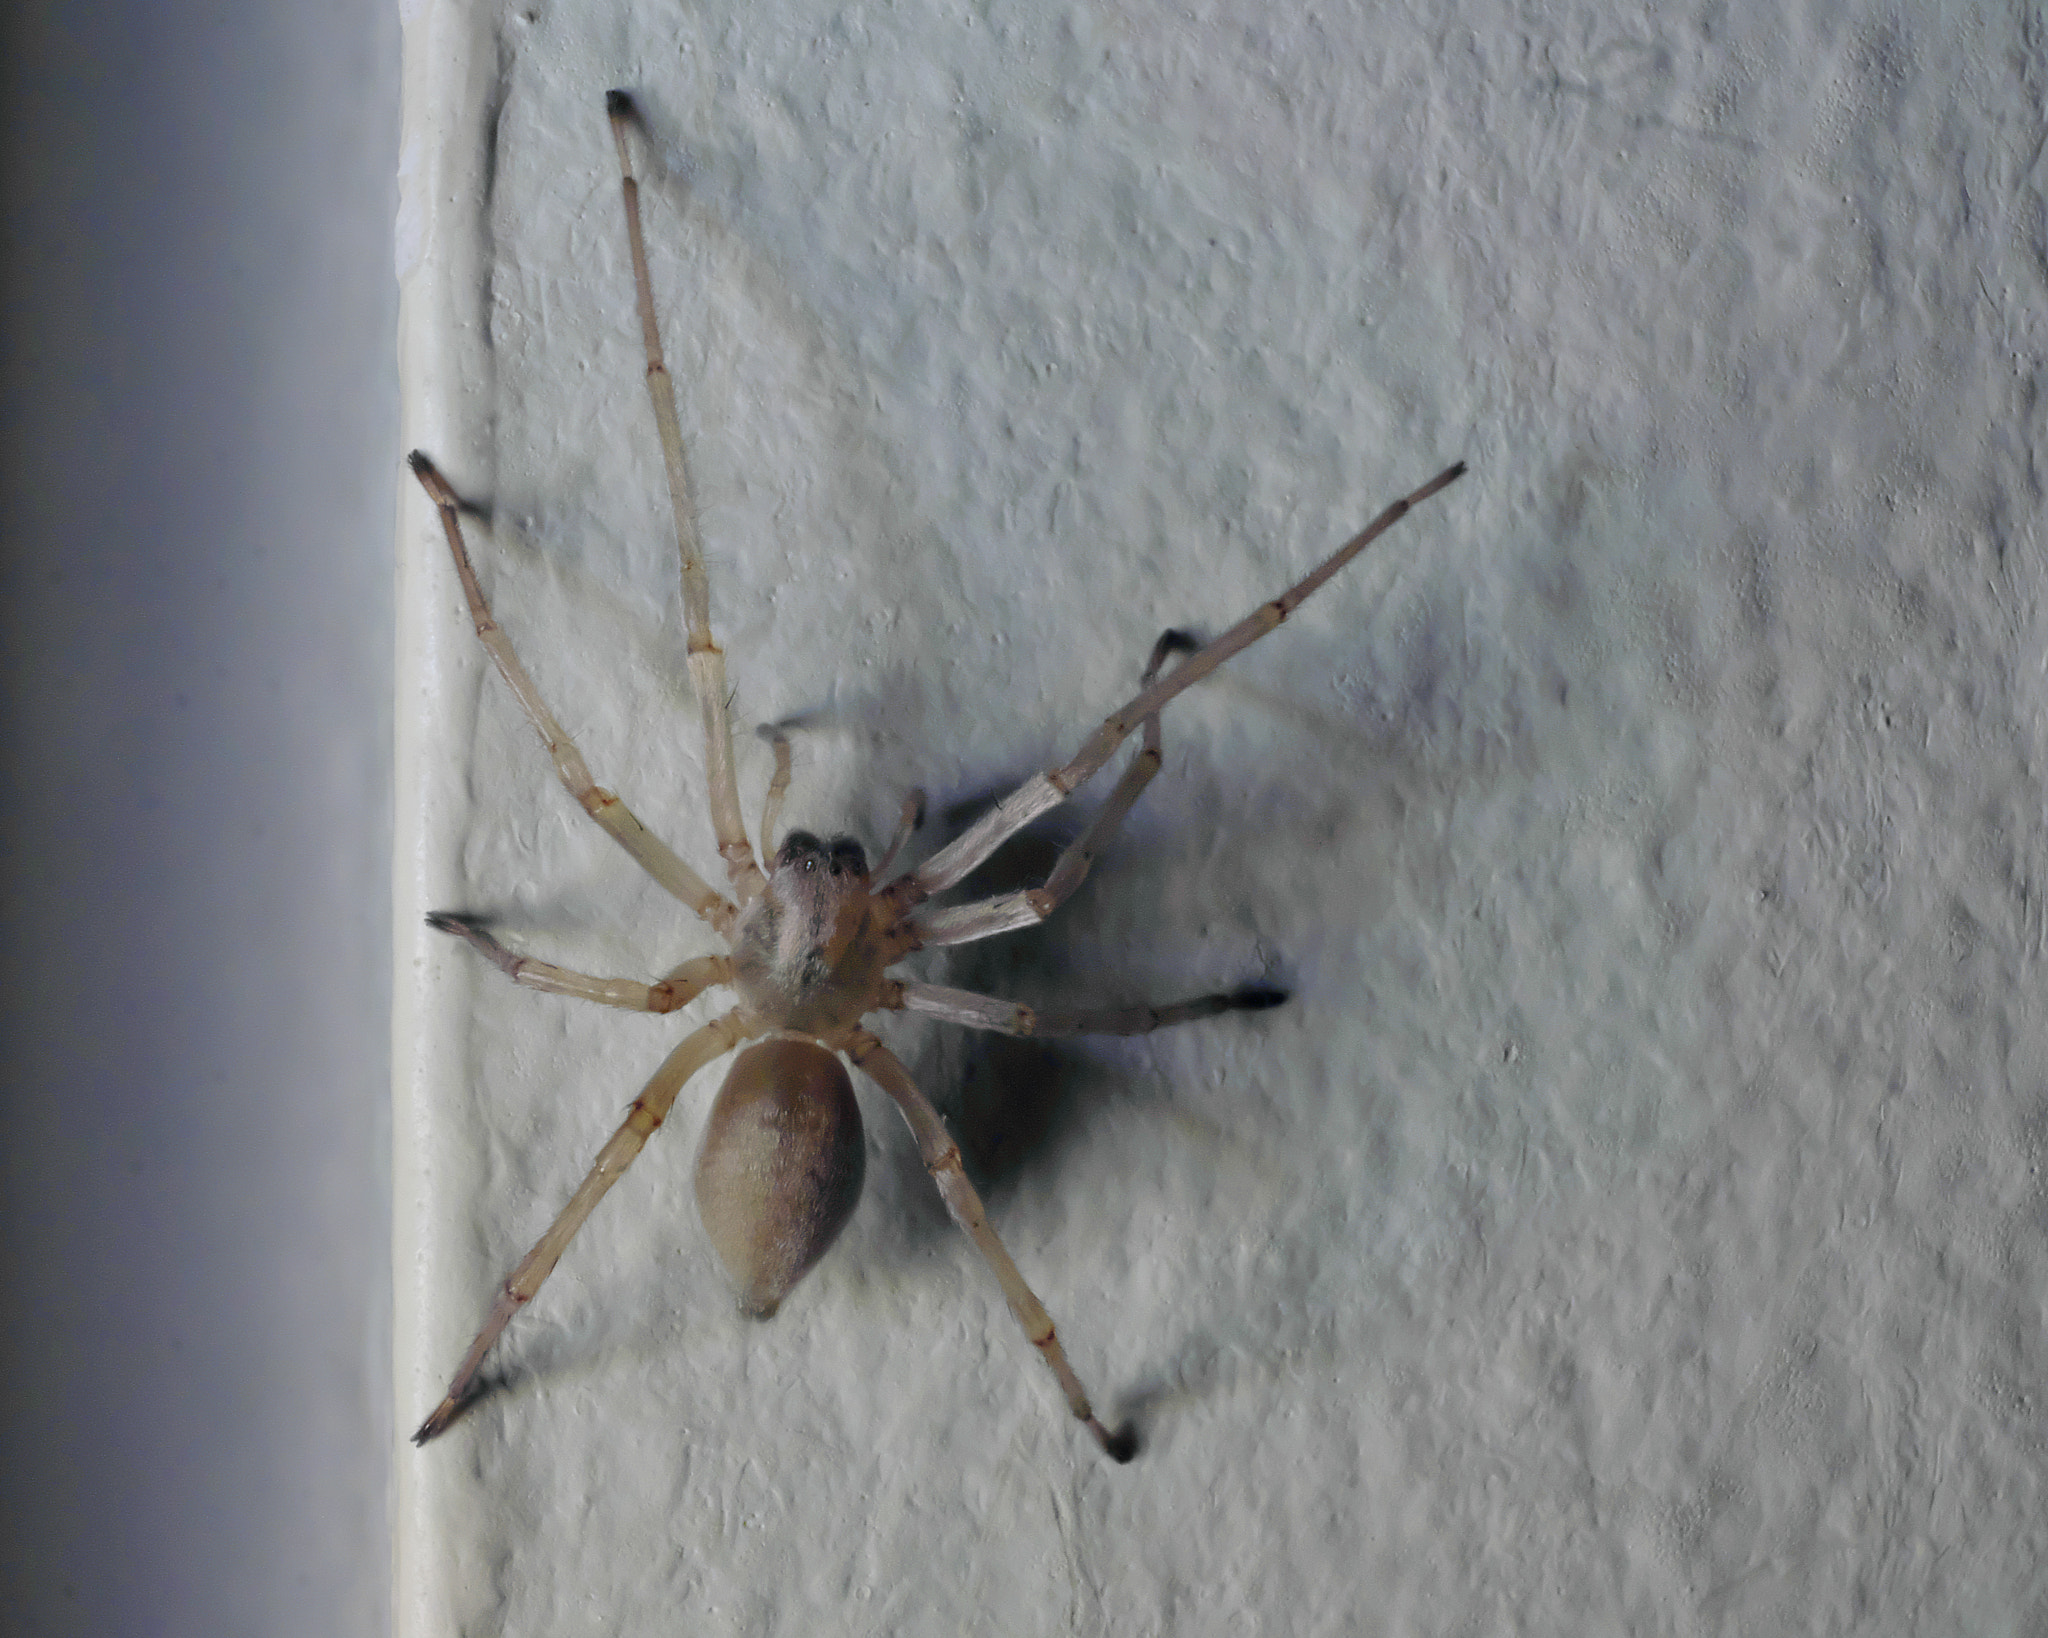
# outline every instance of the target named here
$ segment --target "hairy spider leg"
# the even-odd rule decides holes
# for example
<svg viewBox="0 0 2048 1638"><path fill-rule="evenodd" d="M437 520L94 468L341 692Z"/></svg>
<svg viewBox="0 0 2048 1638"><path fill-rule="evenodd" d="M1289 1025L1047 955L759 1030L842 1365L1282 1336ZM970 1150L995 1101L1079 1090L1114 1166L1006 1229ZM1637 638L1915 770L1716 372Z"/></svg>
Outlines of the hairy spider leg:
<svg viewBox="0 0 2048 1638"><path fill-rule="evenodd" d="M1279 596L1263 604L1166 675L1148 685L1105 720L1066 764L1027 779L962 835L888 888L899 914L910 912L925 899L958 883L1026 824L1063 802L1104 765L1121 742L1181 692L1281 624L1304 601L1410 511L1460 478L1468 468L1459 460L1415 491L1386 507L1363 530ZM945 942L960 942L1040 921L1059 898L1047 898L1052 882L1033 892L932 913L917 925L959 933Z"/></svg>
<svg viewBox="0 0 2048 1638"><path fill-rule="evenodd" d="M712 637L709 610L709 589L673 385L663 357L627 129L637 118L630 98L620 90L607 93L607 109L618 157L640 326L646 357L646 384L660 439L678 547L686 628L687 662L701 714L706 747L707 792L719 851L742 907L760 895L766 880L749 844L740 808L727 702L724 656Z"/></svg>
<svg viewBox="0 0 2048 1638"><path fill-rule="evenodd" d="M585 811L657 882L722 934L731 928L737 910L677 856L668 844L648 830L615 793L596 784L577 746L553 716L491 611L468 555L460 521L458 496L424 453L416 451L408 458L411 468L436 507L477 634L545 746L562 784Z"/></svg>
<svg viewBox="0 0 2048 1638"><path fill-rule="evenodd" d="M424 1444L446 1430L465 1405L484 1357L514 1315L531 1301L600 1200L620 1178L664 1120L684 1085L701 1069L759 1031L738 1009L698 1028L677 1046L651 1077L563 1210L505 1281L486 1320L458 1368L442 1401L413 1435L414 1444Z"/></svg>

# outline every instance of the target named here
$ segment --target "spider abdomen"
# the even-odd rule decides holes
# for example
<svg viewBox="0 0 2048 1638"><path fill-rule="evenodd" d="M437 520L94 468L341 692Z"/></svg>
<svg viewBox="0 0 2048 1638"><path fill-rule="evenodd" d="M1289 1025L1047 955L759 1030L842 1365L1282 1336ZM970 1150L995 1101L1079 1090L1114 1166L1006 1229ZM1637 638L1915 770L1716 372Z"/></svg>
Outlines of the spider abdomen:
<svg viewBox="0 0 2048 1638"><path fill-rule="evenodd" d="M857 1205L864 1178L865 1150L861 1118L848 1075L835 1054L809 1041L778 1037L752 1045L738 1055L705 1124L694 1171L699 1216L725 1268L743 1313L766 1319L837 1238Z"/></svg>

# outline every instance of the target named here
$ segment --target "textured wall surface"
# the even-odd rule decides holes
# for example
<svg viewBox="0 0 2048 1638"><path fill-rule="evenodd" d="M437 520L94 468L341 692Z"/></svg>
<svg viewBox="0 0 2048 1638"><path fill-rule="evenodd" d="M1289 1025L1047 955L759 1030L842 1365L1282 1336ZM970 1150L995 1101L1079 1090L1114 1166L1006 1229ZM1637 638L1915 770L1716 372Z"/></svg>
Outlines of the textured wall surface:
<svg viewBox="0 0 2048 1638"><path fill-rule="evenodd" d="M869 1192L843 1242L769 1325L734 1316L687 1188L706 1072L498 1349L492 1393L439 1444L399 1455L399 1628L404 1633L1237 1633L2039 1631L2048 1619L2042 1404L2048 1245L2041 548L2042 67L2015 16L1802 4L1753 19L1705 3L1650 17L1574 0L1453 7L576 3L418 7L409 17L401 216L407 432L489 516L471 541L499 617L594 769L707 875L714 869L657 446L646 407L603 91L639 100L652 268L695 472L750 813L768 774L754 724L805 715L788 822L881 842L908 786L931 790L936 834L1058 756L1123 695L1163 625L1219 630L1451 458L1474 472L1166 717L1167 765L1096 877L1044 930L920 960L929 977L1037 1002L1171 997L1255 979L1287 985L1292 1004L1131 1041L1030 1046L897 1019L882 1028L951 1119L1008 1242L1102 1406L1143 1429L1139 1461L1112 1468L1077 1434L887 1102L868 1085ZM433 907L488 912L521 949L600 974L650 977L716 944L569 804L470 630L430 510L415 496L401 543L398 1420L429 1409L504 1273L552 1216L685 1020L633 1017L519 990L418 919ZM1003 886L1044 867L1064 820L997 863Z"/></svg>

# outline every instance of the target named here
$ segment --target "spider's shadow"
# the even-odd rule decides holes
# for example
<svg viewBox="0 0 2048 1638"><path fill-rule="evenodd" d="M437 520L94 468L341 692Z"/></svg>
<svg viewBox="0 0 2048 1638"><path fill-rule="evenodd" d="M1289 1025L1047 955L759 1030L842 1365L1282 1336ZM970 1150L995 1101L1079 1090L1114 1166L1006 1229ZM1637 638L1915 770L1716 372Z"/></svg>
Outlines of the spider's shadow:
<svg viewBox="0 0 2048 1638"><path fill-rule="evenodd" d="M1032 1173L1058 1177L1071 1153L1086 1145L1099 1110L1130 1090L1127 1067L1106 1059L1101 1036L1048 1041L932 1025L915 1048L912 1071L943 1111L971 1175L999 1216L1002 1201ZM1184 999L1171 981L1135 971L1104 994L1076 993L1074 954L1092 942L1091 918L1084 911L1064 919L1058 914L1030 932L957 947L931 976L947 984L1030 1004L1094 1005ZM969 900L1039 886L1091 815L1059 813L1024 829L975 873L958 895ZM1137 1391L1112 1395L1101 1407L1117 1424L1115 1459L1126 1462L1141 1452L1157 1419L1198 1384L1178 1382L1167 1392L1156 1370ZM898 1229L920 1249L956 1235L913 1147L906 1145L893 1157L902 1201ZM948 804L932 846L942 845L1015 784L1011 781ZM1119 881L1111 850L1066 910L1075 912L1089 895L1138 891L1133 881ZM1279 976L1269 973L1243 975L1247 980Z"/></svg>
<svg viewBox="0 0 2048 1638"><path fill-rule="evenodd" d="M1095 1113L1119 1090L1119 1072L1092 1043L1111 1038L1086 1036L1057 1040L1021 1038L924 1021L911 1058L913 1073L941 1108L976 1185L997 1204L1033 1172L1058 1174L1068 1153L1084 1144ZM1135 973L1109 996L1076 994L1073 955L1089 940L1089 920L1079 899L1116 887L1114 867L1101 864L1079 895L1045 924L1021 933L957 947L921 975L945 984L1036 1006L1175 999L1149 993L1146 976ZM1041 885L1089 816L1060 814L1026 827L977 871L957 896L973 900ZM913 1233L921 1243L957 1233L932 1191L916 1151L906 1146L896 1158ZM941 846L1010 787L1006 785L948 803L930 847Z"/></svg>
<svg viewBox="0 0 2048 1638"><path fill-rule="evenodd" d="M1056 1166L1059 1153L1077 1141L1087 1118L1082 1093L1103 1078L1081 1045L1020 1038L935 1024L924 1030L915 1050L914 1072L940 1105L971 1174L987 1196L999 1200L1034 1166ZM957 948L931 975L948 985L1038 1004L1057 988L1074 935L1055 920L1020 936L987 940ZM1044 881L1077 826L1064 819L1038 822L1007 842L972 878L962 897L980 898L1036 886ZM988 803L969 799L949 805L935 846L942 844ZM917 1218L933 1235L957 1233L935 1199ZM915 1197L931 1193L914 1150L905 1157L918 1173Z"/></svg>

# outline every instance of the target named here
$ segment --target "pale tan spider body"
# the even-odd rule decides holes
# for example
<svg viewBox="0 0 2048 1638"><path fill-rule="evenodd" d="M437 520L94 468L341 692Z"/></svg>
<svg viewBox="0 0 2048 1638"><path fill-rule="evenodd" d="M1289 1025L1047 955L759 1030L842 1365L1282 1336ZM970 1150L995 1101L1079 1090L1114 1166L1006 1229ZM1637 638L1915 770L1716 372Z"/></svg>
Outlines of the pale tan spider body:
<svg viewBox="0 0 2048 1638"><path fill-rule="evenodd" d="M766 1028L828 1038L851 1029L882 1004L883 971L904 952L900 938L892 941L876 913L865 858L858 845L845 838L827 848L803 832L788 837L777 854L764 891L741 911L732 933L733 984L746 1010Z"/></svg>
<svg viewBox="0 0 2048 1638"><path fill-rule="evenodd" d="M815 1042L849 1036L864 1015L884 1005L884 972L894 954L874 912L865 853L850 837L823 844L806 832L792 832L776 853L764 889L739 915L733 929L732 984L750 1018L778 1035L741 1051L708 1116L693 1177L700 1218L724 1265L743 1313L766 1319L841 1233L858 1202L866 1165L862 1126L849 1079L836 1056Z"/></svg>
<svg viewBox="0 0 2048 1638"><path fill-rule="evenodd" d="M519 984L625 1010L671 1013L716 986L736 991L737 1004L686 1036L654 1072L569 1202L508 1278L440 1403L414 1436L421 1444L445 1430L470 1399L484 1357L513 1316L535 1295L589 1215L638 1154L697 1071L740 1049L706 1122L695 1175L699 1212L744 1311L766 1317L829 1247L856 1206L865 1162L860 1120L842 1053L897 1103L950 1214L989 1264L1017 1321L1058 1380L1071 1412L1114 1459L1127 1460L1136 1446L1129 1430L1112 1434L1097 1417L1045 1310L995 1234L943 1121L900 1062L862 1023L869 1014L906 1009L967 1027L1019 1035L1132 1034L1285 999L1260 986L1176 1003L1058 1012L889 975L890 966L916 950L974 941L1040 923L1077 889L1163 760L1159 711L1178 694L1271 630L1409 510L1464 474L1461 461L1389 508L1301 580L1204 645L1173 631L1156 643L1136 695L1103 721L1068 762L1030 778L940 851L892 879L888 870L922 816L922 795L907 798L896 836L872 872L859 842L792 832L776 846L775 826L790 778L790 742L779 729L763 729L777 756L760 823L762 871L741 816L722 654L710 634L709 595L672 386L663 360L627 137L634 115L623 92L607 100L618 157L651 405L660 435L679 547L689 670L703 723L710 818L733 898L720 894L593 777L493 618L463 541L460 498L423 453L410 464L436 508L478 636L539 735L566 790L649 875L725 939L729 955L694 957L654 983L581 974L507 950L477 918L438 912L429 924L463 938ZM1006 841L1090 780L1134 733L1141 744L1098 811L1039 886L947 907L928 902L962 882Z"/></svg>
<svg viewBox="0 0 2048 1638"><path fill-rule="evenodd" d="M850 1080L836 1055L807 1038L778 1037L746 1047L739 1054L706 1120L692 1181L701 1221L724 1266L742 1312L765 1320L838 1237L858 1204L865 1171L865 1134Z"/></svg>

